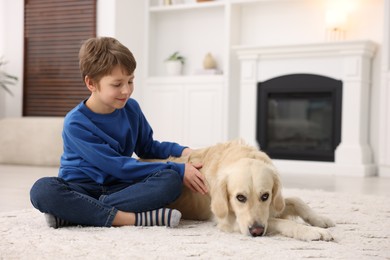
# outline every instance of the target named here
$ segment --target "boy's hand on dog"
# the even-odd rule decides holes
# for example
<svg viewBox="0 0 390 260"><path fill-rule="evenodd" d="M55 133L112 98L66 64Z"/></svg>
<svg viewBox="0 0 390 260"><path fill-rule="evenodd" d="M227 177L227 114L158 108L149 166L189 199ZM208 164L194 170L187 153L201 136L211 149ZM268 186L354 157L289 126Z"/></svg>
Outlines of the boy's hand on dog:
<svg viewBox="0 0 390 260"><path fill-rule="evenodd" d="M205 184L205 179L203 175L199 170L203 165L200 163L186 163L185 166L185 170L184 177L183 181L184 185L194 192L198 192L204 195L208 192L207 188Z"/></svg>

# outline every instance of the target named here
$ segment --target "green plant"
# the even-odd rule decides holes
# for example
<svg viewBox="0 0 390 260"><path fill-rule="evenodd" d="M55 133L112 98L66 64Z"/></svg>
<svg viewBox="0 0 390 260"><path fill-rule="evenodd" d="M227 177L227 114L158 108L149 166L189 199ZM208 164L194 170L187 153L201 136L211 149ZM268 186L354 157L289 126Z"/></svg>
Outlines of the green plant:
<svg viewBox="0 0 390 260"><path fill-rule="evenodd" d="M9 74L4 71L1 67L6 64L6 60L5 62L2 57L0 60L0 86L11 95L13 95L12 91L7 87L10 85L14 85L18 79L17 77Z"/></svg>
<svg viewBox="0 0 390 260"><path fill-rule="evenodd" d="M181 55L180 54L177 50L176 52L175 52L166 59L165 61L180 61L183 65L185 61L185 58Z"/></svg>

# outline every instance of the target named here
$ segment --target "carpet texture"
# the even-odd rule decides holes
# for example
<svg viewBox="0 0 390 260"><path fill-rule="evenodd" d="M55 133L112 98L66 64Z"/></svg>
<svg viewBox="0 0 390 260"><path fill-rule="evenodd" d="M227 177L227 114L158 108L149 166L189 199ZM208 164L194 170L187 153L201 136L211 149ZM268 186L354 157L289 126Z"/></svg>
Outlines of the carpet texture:
<svg viewBox="0 0 390 260"><path fill-rule="evenodd" d="M390 259L390 206L389 199L385 197L362 195L357 196L344 193L336 193L312 190L285 189L283 193L287 196L297 196L301 198L319 213L328 216L336 223L336 227L329 229L335 238L334 242L313 241L305 242L279 236L258 237L254 238L235 233L224 233L219 231L212 222L182 221L178 228L154 227L130 227L112 228L78 227L61 228L56 230L47 227L43 215L37 211L32 209L10 212L0 214L0 259L186 259L297 259L311 258L330 259Z"/></svg>

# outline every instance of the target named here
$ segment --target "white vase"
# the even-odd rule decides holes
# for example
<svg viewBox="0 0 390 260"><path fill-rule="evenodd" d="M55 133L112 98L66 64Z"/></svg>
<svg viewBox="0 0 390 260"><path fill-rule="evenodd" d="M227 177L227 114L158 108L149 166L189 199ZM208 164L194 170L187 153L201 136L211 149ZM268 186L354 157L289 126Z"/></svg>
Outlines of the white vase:
<svg viewBox="0 0 390 260"><path fill-rule="evenodd" d="M171 76L177 76L182 74L182 70L183 64L182 65L181 61L167 61L165 62L166 70L167 74Z"/></svg>

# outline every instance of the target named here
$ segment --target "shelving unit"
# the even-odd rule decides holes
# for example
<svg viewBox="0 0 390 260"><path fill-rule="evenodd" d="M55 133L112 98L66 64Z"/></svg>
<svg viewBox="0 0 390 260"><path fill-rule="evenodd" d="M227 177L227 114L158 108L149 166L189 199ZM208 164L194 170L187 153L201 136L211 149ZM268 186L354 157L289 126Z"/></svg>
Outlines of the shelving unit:
<svg viewBox="0 0 390 260"><path fill-rule="evenodd" d="M149 12L167 12L179 10L198 9L216 7L222 7L227 3L224 1L208 1L210 2L196 3L186 3L171 5L164 6L164 5L155 4L151 3L149 6Z"/></svg>
<svg viewBox="0 0 390 260"><path fill-rule="evenodd" d="M144 110L155 131L156 138L160 140L174 140L178 142L195 148L207 146L228 139L229 132L228 121L229 69L227 65L229 61L230 45L227 20L227 7L225 1L214 1L199 3L187 3L164 6L158 5L158 1L149 0L147 4L146 24L147 28L147 52L145 56L148 61L145 68L146 76L146 85L144 89ZM173 77L167 75L164 65L164 59L177 50L186 58L183 75ZM203 68L203 60L207 53L211 53L217 63L218 68L223 74L209 75L196 75L196 71Z"/></svg>
<svg viewBox="0 0 390 260"><path fill-rule="evenodd" d="M224 21L225 15L225 6L223 2L208 2L200 4L185 4L166 6L148 6L147 20L146 23L148 25L146 42L148 43L147 51L148 63L146 70L148 78L153 77L166 76L164 64L164 60L174 52L179 51L186 59L184 70L184 75L193 75L196 70L202 68L202 62L204 57L208 52L212 53L218 64L220 69L224 70L226 47L225 36L226 26Z"/></svg>
<svg viewBox="0 0 390 260"><path fill-rule="evenodd" d="M231 46L239 46L251 43L258 44L263 38L262 32L267 32L266 26L262 26L262 30L253 37L249 33L253 31L254 27L248 28L247 24L260 20L256 12L264 5L272 8L282 2L288 6L283 10L288 11L290 2L304 2L304 0L218 0L199 3L194 1L184 0L182 4L163 5L157 0L147 0L146 5L146 38L145 69L144 106L149 120L156 131L156 138L163 140L174 140L193 147L203 147L219 142L238 137L238 133L239 71L239 64L235 51ZM183 75L174 77L168 76L164 66L164 60L175 51L179 51L186 59ZM222 71L222 75L195 75L195 71L202 68L203 60L207 53L211 53L216 60L218 69ZM166 118L172 118L172 125L167 124ZM160 112L156 116L156 109Z"/></svg>

